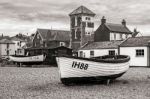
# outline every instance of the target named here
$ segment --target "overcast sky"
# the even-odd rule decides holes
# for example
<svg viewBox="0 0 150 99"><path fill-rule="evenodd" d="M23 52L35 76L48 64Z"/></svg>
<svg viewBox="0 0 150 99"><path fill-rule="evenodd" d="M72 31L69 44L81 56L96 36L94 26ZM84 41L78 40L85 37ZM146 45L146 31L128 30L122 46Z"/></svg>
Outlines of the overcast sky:
<svg viewBox="0 0 150 99"><path fill-rule="evenodd" d="M95 31L100 24L100 20L102 16L106 16L107 22L112 23L116 23L120 24L123 18L127 21L127 25L133 32L133 28L137 28L143 35L150 35L150 0L0 0L0 36L3 32L4 35L9 35L11 36L16 34L20 32L25 34L28 33L33 33L35 32L37 28L58 29L69 30L70 28L70 22L68 14L80 6L83 5L90 9L91 10L96 14L94 22L95 22Z"/></svg>

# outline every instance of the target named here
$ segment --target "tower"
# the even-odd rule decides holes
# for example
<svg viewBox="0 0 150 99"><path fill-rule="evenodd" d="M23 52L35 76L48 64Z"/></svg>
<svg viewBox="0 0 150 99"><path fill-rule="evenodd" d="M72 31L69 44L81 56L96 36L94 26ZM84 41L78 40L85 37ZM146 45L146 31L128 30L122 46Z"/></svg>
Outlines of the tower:
<svg viewBox="0 0 150 99"><path fill-rule="evenodd" d="M90 10L83 6L81 6L79 7L69 14L70 18L70 23L71 37L70 39L71 43L71 47L73 50L77 50L79 48L83 46L90 41L93 41L94 39L94 24L93 19L95 15L95 13L94 13Z"/></svg>

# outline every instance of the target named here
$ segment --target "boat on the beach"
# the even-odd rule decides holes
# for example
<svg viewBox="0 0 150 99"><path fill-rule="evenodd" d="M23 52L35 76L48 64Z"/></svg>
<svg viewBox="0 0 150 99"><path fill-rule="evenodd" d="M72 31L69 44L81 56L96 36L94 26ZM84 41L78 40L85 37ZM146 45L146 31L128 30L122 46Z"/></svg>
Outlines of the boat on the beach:
<svg viewBox="0 0 150 99"><path fill-rule="evenodd" d="M43 55L38 55L34 56L9 56L9 61L12 61L16 63L19 63L19 65L22 64L27 64L31 65L32 64L38 64L43 62L45 58L45 56Z"/></svg>
<svg viewBox="0 0 150 99"><path fill-rule="evenodd" d="M111 56L107 55L105 56L96 57L90 58L85 58L69 56L60 56L56 57L57 63L59 70L60 78L62 83L67 85L67 84L79 82L84 83L84 82L93 81L103 81L112 80L117 78L123 75L129 68L129 63L130 57L125 55L119 55Z"/></svg>

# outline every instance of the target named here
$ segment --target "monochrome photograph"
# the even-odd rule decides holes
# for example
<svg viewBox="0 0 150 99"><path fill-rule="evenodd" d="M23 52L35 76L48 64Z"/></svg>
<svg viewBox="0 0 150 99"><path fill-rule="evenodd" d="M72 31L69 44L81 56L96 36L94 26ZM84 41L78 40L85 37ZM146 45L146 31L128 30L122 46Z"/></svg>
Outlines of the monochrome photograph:
<svg viewBox="0 0 150 99"><path fill-rule="evenodd" d="M1 0L0 3L0 99L150 99L150 16L150 1L146 0L76 0L5 0Z"/></svg>

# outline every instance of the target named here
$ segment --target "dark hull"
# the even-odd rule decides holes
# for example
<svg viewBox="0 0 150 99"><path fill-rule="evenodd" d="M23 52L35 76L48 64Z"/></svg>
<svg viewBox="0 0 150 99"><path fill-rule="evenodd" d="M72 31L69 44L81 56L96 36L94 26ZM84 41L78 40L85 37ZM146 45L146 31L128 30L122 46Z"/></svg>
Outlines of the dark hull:
<svg viewBox="0 0 150 99"><path fill-rule="evenodd" d="M22 63L18 62L14 62L15 64L19 66L26 65L30 66L33 65L40 65L44 62L20 62Z"/></svg>
<svg viewBox="0 0 150 99"><path fill-rule="evenodd" d="M113 80L123 75L125 72L122 73L108 76L103 76L89 77L77 77L65 78L61 78L61 82L66 85L69 85L73 83L78 84L82 83L81 84L87 83L100 82L106 81L109 80Z"/></svg>

